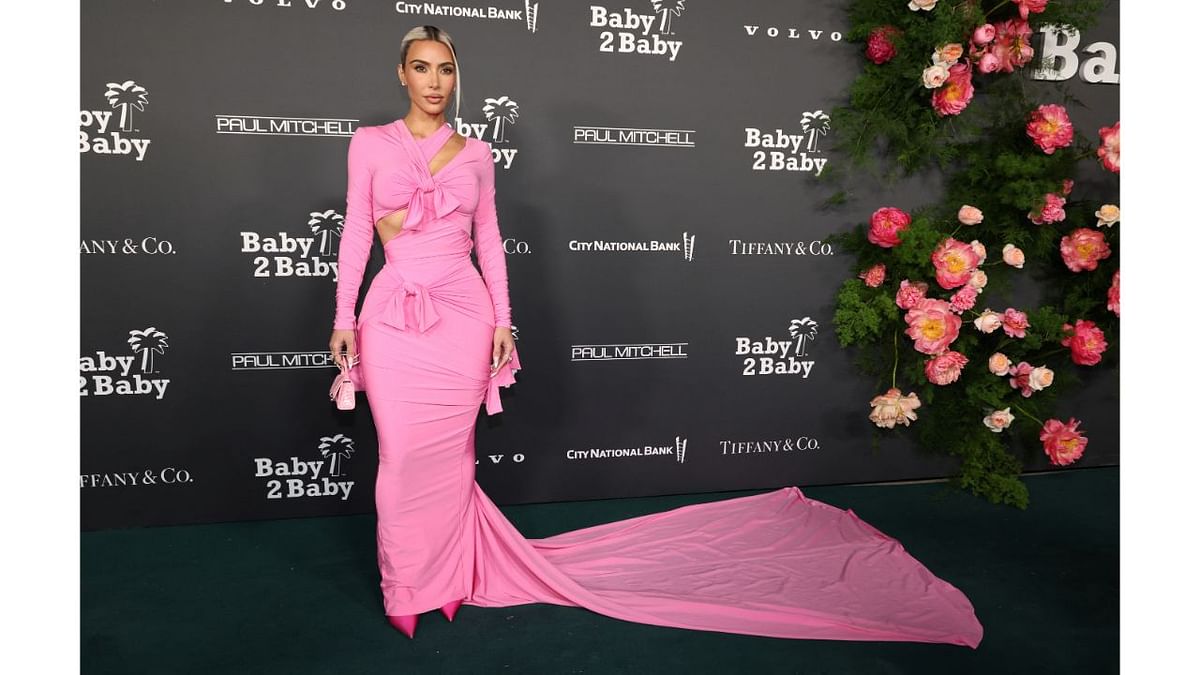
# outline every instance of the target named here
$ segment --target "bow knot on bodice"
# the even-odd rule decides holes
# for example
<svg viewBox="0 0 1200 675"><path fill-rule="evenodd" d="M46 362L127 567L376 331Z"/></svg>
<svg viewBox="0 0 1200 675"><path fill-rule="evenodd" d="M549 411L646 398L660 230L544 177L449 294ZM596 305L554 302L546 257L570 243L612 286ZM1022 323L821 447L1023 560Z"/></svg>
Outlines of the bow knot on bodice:
<svg viewBox="0 0 1200 675"><path fill-rule="evenodd" d="M449 191L435 177L427 175L416 176L403 226L405 230L418 230L430 221L447 217L457 209L460 204L457 198Z"/></svg>

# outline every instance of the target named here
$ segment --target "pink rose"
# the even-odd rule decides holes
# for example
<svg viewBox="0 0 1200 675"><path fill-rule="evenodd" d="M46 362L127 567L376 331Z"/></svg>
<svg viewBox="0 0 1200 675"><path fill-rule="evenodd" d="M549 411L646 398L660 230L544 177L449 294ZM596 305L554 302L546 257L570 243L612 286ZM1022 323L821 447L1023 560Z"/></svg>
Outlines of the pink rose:
<svg viewBox="0 0 1200 675"><path fill-rule="evenodd" d="M867 40L866 53L867 58L876 64L884 64L896 56L897 50L894 41L900 36L901 32L896 26L884 25L872 30Z"/></svg>
<svg viewBox="0 0 1200 675"><path fill-rule="evenodd" d="M1010 413L1010 408L1007 407L1001 410L995 410L988 414L983 420L984 425L993 432L998 433L1009 427L1016 417Z"/></svg>
<svg viewBox="0 0 1200 675"><path fill-rule="evenodd" d="M966 63L958 63L950 67L949 74L944 85L933 93L931 103L933 107L939 116L956 115L961 113L973 98L974 88L971 79L970 66Z"/></svg>
<svg viewBox="0 0 1200 675"><path fill-rule="evenodd" d="M1107 309L1113 312L1116 316L1120 317L1120 274L1119 269L1113 274L1111 285L1107 294Z"/></svg>
<svg viewBox="0 0 1200 675"><path fill-rule="evenodd" d="M985 45L991 42L996 37L996 30L994 26L988 22L977 27L973 33L972 39L975 44L980 45Z"/></svg>
<svg viewBox="0 0 1200 675"><path fill-rule="evenodd" d="M1005 263L1011 266L1019 269L1023 267L1025 260L1025 256L1022 250L1010 243L1005 245L1002 251L1002 256Z"/></svg>
<svg viewBox="0 0 1200 675"><path fill-rule="evenodd" d="M929 298L924 298L905 314L905 320L908 326L905 333L915 341L914 347L917 351L932 355L941 353L958 337L962 319L954 314L946 301Z"/></svg>
<svg viewBox="0 0 1200 675"><path fill-rule="evenodd" d="M976 225L982 222L984 218L982 211L976 207L964 204L960 208L957 215L959 222L965 225Z"/></svg>
<svg viewBox="0 0 1200 675"><path fill-rule="evenodd" d="M924 282L910 283L907 279L902 281L896 295L896 303L899 308L906 310L913 308L920 300L924 299L928 286Z"/></svg>
<svg viewBox="0 0 1200 675"><path fill-rule="evenodd" d="M1012 308L1007 308L1004 313L1002 319L1003 328L1005 332L1009 337L1020 338L1025 338L1025 331L1029 326L1026 313L1020 311Z"/></svg>
<svg viewBox="0 0 1200 675"><path fill-rule="evenodd" d="M1032 211L1027 215L1034 224L1044 224L1063 221L1066 216L1064 206L1066 201L1064 197L1053 193L1045 194L1043 203L1041 207L1037 212Z"/></svg>
<svg viewBox="0 0 1200 675"><path fill-rule="evenodd" d="M1039 366L1030 371L1028 379L1028 385L1034 391L1040 391L1048 387L1052 384L1054 377L1054 371L1045 366Z"/></svg>
<svg viewBox="0 0 1200 675"><path fill-rule="evenodd" d="M885 248L892 248L900 243L899 233L909 228L911 224L911 217L901 209L893 207L881 207L874 212L870 219L870 226L866 238L872 243Z"/></svg>
<svg viewBox="0 0 1200 675"><path fill-rule="evenodd" d="M977 291L981 291L988 284L988 278L986 272L981 269L976 269L972 273L968 283L969 286Z"/></svg>
<svg viewBox="0 0 1200 675"><path fill-rule="evenodd" d="M1080 228L1060 240L1060 253L1065 264L1072 272L1091 271L1096 269L1099 261L1110 257L1111 251L1102 232L1086 228Z"/></svg>
<svg viewBox="0 0 1200 675"><path fill-rule="evenodd" d="M1089 440L1076 430L1080 423L1072 417L1066 424L1054 419L1047 420L1044 424L1040 434L1044 449L1052 464L1062 466L1072 464L1081 457Z"/></svg>
<svg viewBox="0 0 1200 675"><path fill-rule="evenodd" d="M1064 179L1062 185L1060 193L1063 197L1068 196L1071 192L1073 188L1074 180L1070 179Z"/></svg>
<svg viewBox="0 0 1200 675"><path fill-rule="evenodd" d="M906 396L902 396L900 390L892 387L885 394L874 397L870 403L872 411L868 417L880 428L893 428L898 423L909 426L911 421L915 421L918 415L913 411L921 405L918 397L912 391Z"/></svg>
<svg viewBox="0 0 1200 675"><path fill-rule="evenodd" d="M1041 105L1029 114L1025 132L1046 155L1053 154L1056 149L1069 147L1073 140L1073 126L1064 107L1056 104Z"/></svg>
<svg viewBox="0 0 1200 675"><path fill-rule="evenodd" d="M1012 0L1016 4L1020 15L1022 19L1028 19L1029 13L1040 13L1044 12L1048 0Z"/></svg>
<svg viewBox="0 0 1200 675"><path fill-rule="evenodd" d="M992 355L989 359L988 364L989 371L998 376L1003 376L1009 374L1009 369L1011 365L1011 361L1005 354L997 352Z"/></svg>
<svg viewBox="0 0 1200 675"><path fill-rule="evenodd" d="M1111 127L1102 127L1099 132L1102 145L1097 150L1097 155L1101 160L1105 169L1111 172L1120 173L1120 121Z"/></svg>
<svg viewBox="0 0 1200 675"><path fill-rule="evenodd" d="M1092 321L1081 319L1076 321L1075 325L1063 324L1063 330L1066 336L1062 339L1061 344L1070 348L1072 361L1078 365L1092 366L1099 363L1107 345L1103 331Z"/></svg>
<svg viewBox="0 0 1200 675"><path fill-rule="evenodd" d="M935 278L941 287L948 290L964 285L969 281L971 274L979 264L980 258L971 245L948 237L931 253L931 259L936 271Z"/></svg>
<svg viewBox="0 0 1200 675"><path fill-rule="evenodd" d="M959 352L951 351L946 351L926 361L924 369L926 376L932 383L944 386L957 381L961 373L961 369L968 361L967 357Z"/></svg>
<svg viewBox="0 0 1200 675"><path fill-rule="evenodd" d="M1032 30L1026 20L1011 19L995 24L996 33L995 40L989 49L989 53L993 54L999 59L999 70L1010 73L1016 68L1024 66L1032 58L1034 51L1031 45Z"/></svg>
<svg viewBox="0 0 1200 675"><path fill-rule="evenodd" d="M950 302L952 311L960 314L964 311L974 307L979 291L970 285L966 285L952 295Z"/></svg>
<svg viewBox="0 0 1200 675"><path fill-rule="evenodd" d="M876 288L882 285L886 276L886 268L884 264L880 263L873 266L867 270L860 273L859 278L863 279L865 283L868 287Z"/></svg>
<svg viewBox="0 0 1200 675"><path fill-rule="evenodd" d="M989 74L997 72L1001 69L1001 62L998 56L989 51L981 56L978 64L980 73Z"/></svg>
<svg viewBox="0 0 1200 675"><path fill-rule="evenodd" d="M980 331L986 334L992 333L1003 325L1003 315L986 308L974 321L975 327Z"/></svg>
<svg viewBox="0 0 1200 675"><path fill-rule="evenodd" d="M1023 361L1015 366L1011 366L1009 370L1009 375L1011 375L1010 386L1015 389L1019 389L1022 396L1028 398L1032 396L1032 389L1029 385L1029 378L1033 368L1028 362Z"/></svg>

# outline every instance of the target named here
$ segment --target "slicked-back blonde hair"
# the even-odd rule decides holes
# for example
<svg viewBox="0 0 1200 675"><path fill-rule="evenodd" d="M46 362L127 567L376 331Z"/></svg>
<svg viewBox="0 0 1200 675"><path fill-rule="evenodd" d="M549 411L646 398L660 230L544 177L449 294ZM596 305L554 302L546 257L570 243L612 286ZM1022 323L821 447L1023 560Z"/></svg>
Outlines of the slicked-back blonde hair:
<svg viewBox="0 0 1200 675"><path fill-rule="evenodd" d="M447 46L451 53L453 62L455 66L456 82L455 88L456 102L455 118L459 117L462 84L461 77L461 69L458 64L455 46L451 37L447 32L435 26L423 25L412 28L404 35L401 45L401 65L406 64L408 50L413 42L419 40L428 40L441 42Z"/></svg>

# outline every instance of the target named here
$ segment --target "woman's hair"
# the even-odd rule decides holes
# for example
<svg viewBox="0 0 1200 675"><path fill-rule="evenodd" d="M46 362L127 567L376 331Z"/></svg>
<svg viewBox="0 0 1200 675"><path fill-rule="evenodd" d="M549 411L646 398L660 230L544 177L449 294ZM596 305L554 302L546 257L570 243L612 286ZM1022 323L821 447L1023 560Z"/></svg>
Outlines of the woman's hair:
<svg viewBox="0 0 1200 675"><path fill-rule="evenodd" d="M445 31L435 26L424 25L412 28L404 35L401 45L401 64L406 64L407 53L412 42L419 40L429 40L441 42L447 46L451 53L455 67L456 81L455 89L456 99L456 106L455 117L459 117L459 109L461 98L461 71L457 59L456 50L451 36Z"/></svg>

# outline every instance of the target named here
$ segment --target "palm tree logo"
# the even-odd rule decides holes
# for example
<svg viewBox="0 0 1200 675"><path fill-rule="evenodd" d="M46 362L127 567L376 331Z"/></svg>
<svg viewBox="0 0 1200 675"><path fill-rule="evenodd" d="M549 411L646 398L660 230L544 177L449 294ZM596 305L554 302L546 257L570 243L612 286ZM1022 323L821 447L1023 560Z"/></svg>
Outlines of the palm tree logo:
<svg viewBox="0 0 1200 675"><path fill-rule="evenodd" d="M519 108L515 101L505 95L498 98L486 98L483 111L487 120L495 120L495 125L493 131L493 141L498 143L505 142L503 135L504 129L504 123L513 124L519 115Z"/></svg>
<svg viewBox="0 0 1200 675"><path fill-rule="evenodd" d="M333 210L328 210L324 212L310 212L310 219L308 223L311 230L320 240L319 253L325 256L334 256L333 234L340 238L343 230L344 217Z"/></svg>
<svg viewBox="0 0 1200 675"><path fill-rule="evenodd" d="M686 0L651 0L651 4L655 13L663 15L660 24L659 33L663 35L672 35L674 34L671 28L671 15L678 16L683 12Z"/></svg>
<svg viewBox="0 0 1200 675"><path fill-rule="evenodd" d="M121 130L127 132L133 131L132 122L132 108L143 112L147 101L147 90L130 79L122 83L106 83L107 90L105 96L110 106L115 109L120 107Z"/></svg>
<svg viewBox="0 0 1200 675"><path fill-rule="evenodd" d="M127 341L133 351L142 353L142 371L146 373L155 372L153 354L156 353L163 354L167 345L167 335L153 327L149 327L143 330L130 330L130 337Z"/></svg>
<svg viewBox="0 0 1200 675"><path fill-rule="evenodd" d="M322 437L319 447L321 456L330 459L330 466L329 477L343 476L341 458L349 459L354 452L353 440L341 434L330 437Z"/></svg>
<svg viewBox="0 0 1200 675"><path fill-rule="evenodd" d="M805 347L807 341L815 340L817 333L817 323L807 316L801 319L792 319L789 326L789 334L797 341L796 356L803 356L807 354Z"/></svg>
<svg viewBox="0 0 1200 675"><path fill-rule="evenodd" d="M815 146L816 137L826 135L830 129L830 119L828 115L819 110L816 111L803 113L801 124L802 132L809 133L809 140L807 148L809 151L813 151Z"/></svg>

